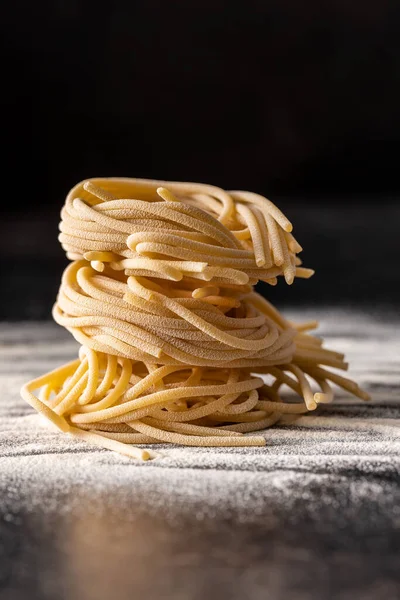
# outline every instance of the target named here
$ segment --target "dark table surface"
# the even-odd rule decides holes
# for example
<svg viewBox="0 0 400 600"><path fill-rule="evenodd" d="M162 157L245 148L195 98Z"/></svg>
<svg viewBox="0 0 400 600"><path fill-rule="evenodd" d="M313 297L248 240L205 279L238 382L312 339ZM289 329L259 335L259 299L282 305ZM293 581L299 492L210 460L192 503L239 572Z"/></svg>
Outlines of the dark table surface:
<svg viewBox="0 0 400 600"><path fill-rule="evenodd" d="M18 395L21 383L75 356L78 348L67 332L50 323L3 324L0 328L0 600L100 600L137 598L187 600L204 598L321 600L330 599L396 600L400 593L400 476L399 319L393 312L350 312L327 307L317 312L304 309L289 312L289 317L307 319L311 314L321 319L321 331L331 347L343 349L352 364L350 375L372 393L373 401L365 405L340 392L336 403L298 421L296 425L266 430L267 447L251 449L201 449L162 446L158 459L143 464L90 446L47 428Z"/></svg>

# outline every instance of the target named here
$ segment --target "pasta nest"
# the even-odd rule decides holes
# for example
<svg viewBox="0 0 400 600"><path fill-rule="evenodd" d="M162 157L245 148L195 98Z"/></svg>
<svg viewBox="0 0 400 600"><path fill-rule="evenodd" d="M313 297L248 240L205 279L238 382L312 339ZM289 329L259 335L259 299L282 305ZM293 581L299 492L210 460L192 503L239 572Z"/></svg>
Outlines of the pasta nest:
<svg viewBox="0 0 400 600"><path fill-rule="evenodd" d="M79 359L23 386L22 396L62 430L89 442L146 460L153 454L131 444L173 443L203 446L265 445L265 437L244 435L280 422L286 422L333 399L332 382L364 399L368 397L355 383L324 368L347 369L343 355L323 348L321 340L307 333L318 325L314 322L298 325L289 322L252 287L259 281L275 286L280 276L290 285L296 277L309 278L314 271L302 267L298 255L302 249L292 233L292 224L270 200L250 192L224 190L210 185L115 178L82 181L70 191L62 210L59 239L71 263L64 272L53 314L55 321L70 331L81 346ZM281 388L289 388L298 400L283 398Z"/></svg>

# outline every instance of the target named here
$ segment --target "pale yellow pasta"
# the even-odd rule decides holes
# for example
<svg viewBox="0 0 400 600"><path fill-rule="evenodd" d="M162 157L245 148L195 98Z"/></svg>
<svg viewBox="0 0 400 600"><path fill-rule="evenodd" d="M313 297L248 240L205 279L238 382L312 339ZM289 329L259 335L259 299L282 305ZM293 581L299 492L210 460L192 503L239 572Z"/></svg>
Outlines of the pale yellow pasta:
<svg viewBox="0 0 400 600"><path fill-rule="evenodd" d="M290 285L296 277L310 278L314 271L301 267L300 246L293 236L291 223L270 200L249 192L227 192L217 187L200 184L116 178L82 181L70 191L61 214L60 241L72 263L65 269L53 314L55 321L69 330L81 346L78 359L23 386L22 397L61 430L90 443L147 461L155 453L131 445L169 443L202 446L262 446L267 442L264 435L245 435L271 426L290 415L294 418L334 399L330 381L361 398L369 398L354 382L326 370L325 366L347 369L343 355L323 348L322 341L306 333L318 325L314 322L296 326L286 320L267 300L254 291L253 286L259 279L274 286L281 275ZM280 388L287 386L298 398L287 402Z"/></svg>

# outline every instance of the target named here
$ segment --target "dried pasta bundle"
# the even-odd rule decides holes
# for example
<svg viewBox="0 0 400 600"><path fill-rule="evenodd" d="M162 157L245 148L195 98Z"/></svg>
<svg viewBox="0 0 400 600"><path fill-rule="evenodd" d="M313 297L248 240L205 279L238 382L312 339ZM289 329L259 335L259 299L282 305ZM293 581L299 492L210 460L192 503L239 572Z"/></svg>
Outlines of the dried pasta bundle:
<svg viewBox="0 0 400 600"><path fill-rule="evenodd" d="M78 359L23 386L22 397L63 431L87 441L146 461L153 453L133 445L169 443L199 446L238 446L265 445L265 436L248 434L291 419L333 399L332 382L364 400L369 398L355 383L325 368L347 369L343 354L325 349L321 340L307 333L318 325L314 322L297 325L288 322L267 300L254 291L253 286L260 280L274 286L281 275L290 285L296 277L309 278L314 272L302 267L298 257L301 247L291 233L292 225L272 202L251 192L229 191L203 184L112 178L83 181L71 190L62 209L59 240L72 262L65 270L53 314L55 321L69 330L81 346ZM297 398L282 396L282 385L290 389Z"/></svg>

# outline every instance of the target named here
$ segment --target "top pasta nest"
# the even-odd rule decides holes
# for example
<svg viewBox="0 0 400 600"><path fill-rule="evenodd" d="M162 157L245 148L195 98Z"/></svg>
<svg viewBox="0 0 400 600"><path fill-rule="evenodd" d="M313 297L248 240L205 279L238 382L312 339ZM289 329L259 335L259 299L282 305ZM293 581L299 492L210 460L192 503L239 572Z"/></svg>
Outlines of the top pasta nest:
<svg viewBox="0 0 400 600"><path fill-rule="evenodd" d="M102 272L105 268L124 272L126 276L132 275L147 276L178 281L185 277L200 279L217 283L255 284L259 279L273 285L281 274L290 285L296 276L308 278L313 274L313 270L300 268L301 262L297 255L302 249L292 234L292 224L271 201L255 193L240 191L225 191L218 187L202 184L119 178L96 178L78 183L68 195L61 216L59 240L71 260L86 259L95 270Z"/></svg>

